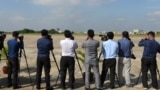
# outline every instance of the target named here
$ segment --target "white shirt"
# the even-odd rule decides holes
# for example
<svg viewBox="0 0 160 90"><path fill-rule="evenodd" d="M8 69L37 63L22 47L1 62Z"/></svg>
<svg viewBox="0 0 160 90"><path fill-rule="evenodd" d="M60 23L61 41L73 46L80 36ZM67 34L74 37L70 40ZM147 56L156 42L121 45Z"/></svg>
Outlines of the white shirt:
<svg viewBox="0 0 160 90"><path fill-rule="evenodd" d="M74 57L75 55L75 49L79 48L78 47L78 44L73 40L69 39L71 38L67 38L65 39L60 41L60 45L62 50L62 56L69 56Z"/></svg>

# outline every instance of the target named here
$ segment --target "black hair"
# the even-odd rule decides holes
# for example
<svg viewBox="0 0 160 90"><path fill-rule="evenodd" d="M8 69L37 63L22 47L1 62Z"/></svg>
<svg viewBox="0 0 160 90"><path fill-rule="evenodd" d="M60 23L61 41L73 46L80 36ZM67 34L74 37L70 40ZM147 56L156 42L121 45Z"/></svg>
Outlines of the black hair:
<svg viewBox="0 0 160 90"><path fill-rule="evenodd" d="M94 36L94 30L90 29L89 28L88 32L87 32L89 37L93 38Z"/></svg>
<svg viewBox="0 0 160 90"><path fill-rule="evenodd" d="M67 38L71 38L72 36L72 32L71 34L70 30L65 30L64 32L64 36Z"/></svg>
<svg viewBox="0 0 160 90"><path fill-rule="evenodd" d="M19 33L18 31L13 31L12 36L14 37L18 37Z"/></svg>
<svg viewBox="0 0 160 90"><path fill-rule="evenodd" d="M151 31L147 33L147 35L151 35L151 36L155 37L155 32Z"/></svg>
<svg viewBox="0 0 160 90"><path fill-rule="evenodd" d="M128 31L123 31L122 34L123 37L129 39L127 40L131 40L129 36L129 35Z"/></svg>
<svg viewBox="0 0 160 90"><path fill-rule="evenodd" d="M113 39L114 37L114 33L112 32L108 32L107 35L108 39Z"/></svg>
<svg viewBox="0 0 160 90"><path fill-rule="evenodd" d="M123 31L122 34L123 37L128 38L129 37L129 33L127 31Z"/></svg>
<svg viewBox="0 0 160 90"><path fill-rule="evenodd" d="M43 36L47 36L48 35L48 31L46 29L42 29L44 30L41 30L41 35Z"/></svg>

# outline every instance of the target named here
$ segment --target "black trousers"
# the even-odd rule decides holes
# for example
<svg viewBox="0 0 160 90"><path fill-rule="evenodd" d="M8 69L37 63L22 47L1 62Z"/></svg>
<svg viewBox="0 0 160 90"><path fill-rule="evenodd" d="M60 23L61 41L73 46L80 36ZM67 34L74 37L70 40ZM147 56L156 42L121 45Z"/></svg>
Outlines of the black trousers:
<svg viewBox="0 0 160 90"><path fill-rule="evenodd" d="M65 82L67 69L68 67L69 75L69 83L70 87L73 87L74 85L75 77L74 77L75 63L74 57L64 56L62 56L61 59L60 63L60 67L61 81L61 85L64 89L65 87Z"/></svg>
<svg viewBox="0 0 160 90"><path fill-rule="evenodd" d="M142 71L142 79L143 87L147 87L146 88L148 87L147 78L147 73L149 69L151 73L152 83L153 88L158 88L157 77L156 71L157 67L157 63L155 58L142 58L142 60L140 61L142 61L141 65Z"/></svg>
<svg viewBox="0 0 160 90"><path fill-rule="evenodd" d="M12 72L13 74L13 87L17 87L18 85L18 76L19 66L19 62L18 58L10 58L9 56L8 65L9 63L8 70L9 68L8 75L8 85L11 85L12 83Z"/></svg>
<svg viewBox="0 0 160 90"><path fill-rule="evenodd" d="M104 59L102 68L101 77L101 85L103 86L107 73L109 68L110 68L110 87L114 87L115 77L115 73L116 63L116 59L112 58L114 59Z"/></svg>
<svg viewBox="0 0 160 90"><path fill-rule="evenodd" d="M45 76L46 88L50 88L50 67L51 69L50 58L48 57L37 57L37 73L36 78L37 84L36 82L38 88L39 87L40 88L41 79L42 71L43 66L44 68Z"/></svg>

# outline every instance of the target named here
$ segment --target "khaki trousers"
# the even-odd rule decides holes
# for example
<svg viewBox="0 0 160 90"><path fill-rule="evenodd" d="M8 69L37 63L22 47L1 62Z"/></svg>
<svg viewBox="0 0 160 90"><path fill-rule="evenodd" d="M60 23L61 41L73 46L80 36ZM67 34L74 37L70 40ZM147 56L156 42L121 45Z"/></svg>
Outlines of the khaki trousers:
<svg viewBox="0 0 160 90"><path fill-rule="evenodd" d="M127 85L131 84L130 76L131 64L131 58L119 57L118 64L118 76L121 84L123 84L123 70L124 72L125 77L124 75L125 78L125 84Z"/></svg>

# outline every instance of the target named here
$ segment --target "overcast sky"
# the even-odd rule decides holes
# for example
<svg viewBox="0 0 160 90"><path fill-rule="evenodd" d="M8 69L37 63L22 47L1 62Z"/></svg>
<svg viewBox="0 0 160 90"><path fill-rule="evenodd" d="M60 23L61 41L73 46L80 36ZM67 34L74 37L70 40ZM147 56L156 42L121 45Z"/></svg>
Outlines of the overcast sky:
<svg viewBox="0 0 160 90"><path fill-rule="evenodd" d="M61 30L68 29L75 31L85 31L89 29L90 28L94 29L96 31L122 31L124 30L131 31L134 29L141 29L149 31L150 30L160 30L160 0L0 0L0 30L7 31L19 30L20 29L27 28L31 29L40 30L44 28L47 29L55 28L60 28Z"/></svg>

